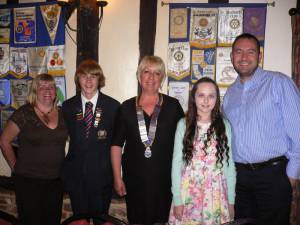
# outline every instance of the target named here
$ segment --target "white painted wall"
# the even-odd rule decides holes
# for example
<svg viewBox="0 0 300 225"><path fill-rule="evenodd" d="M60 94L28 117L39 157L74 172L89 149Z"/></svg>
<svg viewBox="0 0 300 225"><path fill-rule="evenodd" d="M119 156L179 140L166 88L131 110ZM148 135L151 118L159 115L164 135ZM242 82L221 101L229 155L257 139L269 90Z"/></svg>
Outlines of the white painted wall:
<svg viewBox="0 0 300 225"><path fill-rule="evenodd" d="M106 78L106 85L103 89L103 92L113 97L122 102L124 100L136 95L137 85L135 74L137 66L139 53L138 48L139 12L139 0L108 0L109 4L104 10L104 17L102 26L100 31L99 56L99 61L104 71ZM296 7L296 0L275 0L275 7L268 6L267 17L264 68L270 70L280 71L290 76L291 72L291 24L288 12L290 8ZM168 29L168 6L161 7L161 0L158 0L157 28L156 39L155 54L161 57L166 61L167 57ZM66 74L67 90L68 97L74 96L75 92L74 77L76 61L76 47L66 34L66 64L67 70ZM10 171L0 153L0 175L9 175ZM268 1L260 0L250 0L246 1L236 0L231 0L230 3L265 3ZM72 27L76 27L76 13L73 14L69 21ZM171 2L190 2L205 3L208 1L191 0L168 1ZM167 90L165 81L163 88L163 93ZM75 40L77 35L72 33Z"/></svg>
<svg viewBox="0 0 300 225"><path fill-rule="evenodd" d="M106 78L106 85L102 91L122 102L136 94L137 84L135 74L139 55L138 48L139 8L139 0L132 0L128 1L122 0L108 0L109 4L104 10L104 18L100 33L99 54L99 61L104 71ZM267 12L266 37L264 59L264 69L279 71L291 76L291 32L290 17L287 10L296 6L296 0L275 0L275 7L269 6ZM168 32L168 6L161 6L161 0L158 0L157 29L156 37L155 54L162 57L166 62L167 56ZM66 46L67 82L67 94L69 98L75 94L75 86L73 80L73 75L75 71L75 65L76 47L67 36ZM238 0L231 0L230 3L262 3L271 2L271 0L250 0L246 1ZM168 2L189 2L206 3L206 0L178 0L176 1L172 0ZM74 14L70 20L73 27L75 27L76 18ZM163 93L167 90L165 81L163 88Z"/></svg>

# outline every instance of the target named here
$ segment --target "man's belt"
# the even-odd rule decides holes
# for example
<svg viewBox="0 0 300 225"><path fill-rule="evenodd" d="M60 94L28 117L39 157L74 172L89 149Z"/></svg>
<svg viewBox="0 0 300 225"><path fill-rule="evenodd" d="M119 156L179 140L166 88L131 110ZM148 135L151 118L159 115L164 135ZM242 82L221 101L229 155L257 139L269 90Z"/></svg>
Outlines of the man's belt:
<svg viewBox="0 0 300 225"><path fill-rule="evenodd" d="M286 157L285 156L281 156L279 157L273 158L267 161L255 163L250 163L246 164L242 163L237 163L237 162L234 164L238 167L243 167L250 170L257 170L274 166L281 164L288 161Z"/></svg>

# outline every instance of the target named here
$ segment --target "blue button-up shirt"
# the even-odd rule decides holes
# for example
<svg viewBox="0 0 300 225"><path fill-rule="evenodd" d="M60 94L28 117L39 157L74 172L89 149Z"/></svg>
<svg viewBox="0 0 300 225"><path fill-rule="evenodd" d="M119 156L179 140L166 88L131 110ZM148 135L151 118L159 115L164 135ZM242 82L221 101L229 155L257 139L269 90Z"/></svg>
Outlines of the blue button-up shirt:
<svg viewBox="0 0 300 225"><path fill-rule="evenodd" d="M289 160L287 168L287 175L292 178L300 179L300 95L299 91L292 80L284 74L277 72L266 71L258 67L251 79L242 84L239 77L227 91L224 98L223 107L224 112L231 124L233 130L232 134L233 157L236 162L247 163L263 162L275 157L285 155Z"/></svg>

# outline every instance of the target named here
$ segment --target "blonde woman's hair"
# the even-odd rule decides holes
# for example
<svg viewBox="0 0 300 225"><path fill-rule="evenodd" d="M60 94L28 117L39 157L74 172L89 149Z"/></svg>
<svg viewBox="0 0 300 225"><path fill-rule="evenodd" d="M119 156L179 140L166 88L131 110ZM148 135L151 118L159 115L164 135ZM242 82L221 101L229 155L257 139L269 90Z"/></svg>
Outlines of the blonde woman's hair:
<svg viewBox="0 0 300 225"><path fill-rule="evenodd" d="M41 81L51 82L49 83L52 85L54 85L56 91L56 84L54 79L51 75L44 73L36 76L32 81L28 97L27 99L28 103L34 106L36 105L37 97L37 91L39 87ZM57 105L58 99L56 95L54 102L53 103L54 107L55 106Z"/></svg>
<svg viewBox="0 0 300 225"><path fill-rule="evenodd" d="M95 75L97 77L98 81L98 90L105 86L105 79L102 68L101 67L96 61L89 59L87 60L82 61L76 71L74 79L76 86L76 90L81 91L81 88L79 83L79 79L80 75L87 74Z"/></svg>
<svg viewBox="0 0 300 225"><path fill-rule="evenodd" d="M147 66L152 65L150 66L155 66L160 73L161 75L161 84L162 84L166 76L165 65L163 61L160 57L156 56L144 56L139 64L136 74L138 81L140 81L141 77L141 75Z"/></svg>

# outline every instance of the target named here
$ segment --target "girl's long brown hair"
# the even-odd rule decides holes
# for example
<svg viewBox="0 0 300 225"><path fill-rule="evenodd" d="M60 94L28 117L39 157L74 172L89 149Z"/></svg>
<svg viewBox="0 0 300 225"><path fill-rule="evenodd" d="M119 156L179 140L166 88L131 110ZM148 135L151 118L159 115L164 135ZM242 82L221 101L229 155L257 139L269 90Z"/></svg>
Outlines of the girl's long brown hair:
<svg viewBox="0 0 300 225"><path fill-rule="evenodd" d="M197 110L195 100L195 95L199 84L204 83L209 83L213 84L217 92L217 96L216 103L212 111L211 116L211 124L207 132L206 138L204 142L204 146L203 150L206 154L206 150L213 136L215 137L217 144L216 146L217 150L216 155L217 159L217 163L220 163L223 167L223 160L225 155L227 159L227 165L228 163L229 155L228 153L229 149L228 144L228 140L226 134L226 130L222 115L220 111L220 96L219 89L216 83L211 78L205 77L198 80L194 85L192 89L190 94L188 106L188 110L186 116L186 129L183 141L183 159L186 165L190 164L192 160L194 152L194 142L196 130L197 122Z"/></svg>

